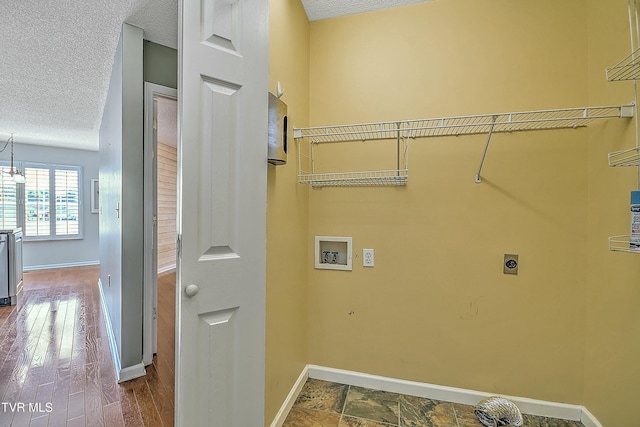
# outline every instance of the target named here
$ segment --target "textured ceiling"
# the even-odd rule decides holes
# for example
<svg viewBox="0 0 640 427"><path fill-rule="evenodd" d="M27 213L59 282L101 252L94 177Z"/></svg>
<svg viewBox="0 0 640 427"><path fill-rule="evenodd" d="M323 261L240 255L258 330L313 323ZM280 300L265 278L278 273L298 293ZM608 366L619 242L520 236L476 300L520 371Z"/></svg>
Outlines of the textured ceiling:
<svg viewBox="0 0 640 427"><path fill-rule="evenodd" d="M428 0L301 0L309 20L312 21L372 11L423 2Z"/></svg>
<svg viewBox="0 0 640 427"><path fill-rule="evenodd" d="M173 48L177 47L177 0L0 0L0 11L3 21L0 30L1 55L0 68L0 144L13 133L16 142L93 150L98 149L98 134L114 56L122 23L127 22L143 29L145 39ZM416 3L424 0L301 0L311 21Z"/></svg>
<svg viewBox="0 0 640 427"><path fill-rule="evenodd" d="M112 64L122 23L126 21L147 30L145 38L173 47L177 46L177 0L117 0L97 1L75 0L8 0L0 2L0 14L3 18L3 24L0 28L0 39L2 43L2 57L0 64L0 139L4 140L13 132L16 142L96 150L98 146L98 132L110 77Z"/></svg>

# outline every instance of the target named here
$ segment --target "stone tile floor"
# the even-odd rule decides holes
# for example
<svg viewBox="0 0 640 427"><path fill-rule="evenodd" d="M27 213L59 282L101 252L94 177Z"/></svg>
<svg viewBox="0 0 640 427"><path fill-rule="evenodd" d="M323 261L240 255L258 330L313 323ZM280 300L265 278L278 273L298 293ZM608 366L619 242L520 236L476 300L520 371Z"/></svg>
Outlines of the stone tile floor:
<svg viewBox="0 0 640 427"><path fill-rule="evenodd" d="M391 426L414 427L484 427L478 420L473 411L473 406L452 403L411 396L317 380L308 379L282 427L387 427ZM524 415L524 427L584 427L582 423L536 416Z"/></svg>

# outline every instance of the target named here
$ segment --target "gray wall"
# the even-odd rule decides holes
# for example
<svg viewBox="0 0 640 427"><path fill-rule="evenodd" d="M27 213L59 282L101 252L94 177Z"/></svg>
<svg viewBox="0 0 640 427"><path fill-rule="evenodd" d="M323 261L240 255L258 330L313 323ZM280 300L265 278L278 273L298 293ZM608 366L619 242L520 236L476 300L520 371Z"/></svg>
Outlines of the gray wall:
<svg viewBox="0 0 640 427"><path fill-rule="evenodd" d="M99 156L97 151L91 151L59 148L21 144L17 140L15 151L16 155L15 162L26 162L45 163L82 166L83 222L82 221L83 239L78 239L51 241L25 241L23 245L23 260L25 270L93 264L99 263L99 250L98 215L91 213L90 199L91 195L90 180L98 177Z"/></svg>
<svg viewBox="0 0 640 427"><path fill-rule="evenodd" d="M142 363L142 309L143 287L143 91L143 46L141 29L124 24L114 63L110 85L100 130L100 254L100 278L119 354L122 369Z"/></svg>
<svg viewBox="0 0 640 427"><path fill-rule="evenodd" d="M177 87L177 50L144 40L144 81L176 89Z"/></svg>

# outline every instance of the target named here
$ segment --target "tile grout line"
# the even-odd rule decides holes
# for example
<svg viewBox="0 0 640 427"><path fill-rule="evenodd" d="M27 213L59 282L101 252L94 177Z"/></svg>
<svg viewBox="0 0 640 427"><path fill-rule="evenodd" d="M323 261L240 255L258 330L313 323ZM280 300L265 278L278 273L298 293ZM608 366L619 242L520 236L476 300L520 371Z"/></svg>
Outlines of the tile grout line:
<svg viewBox="0 0 640 427"><path fill-rule="evenodd" d="M460 422L458 418L457 411L454 405L451 402L451 406L452 406L455 419L456 425L459 427L460 427Z"/></svg>
<svg viewBox="0 0 640 427"><path fill-rule="evenodd" d="M351 385L347 385L347 390L344 397L344 401L342 405L338 427L340 427L342 426L342 422L344 418L344 412L346 408L347 398L349 394L351 387Z"/></svg>

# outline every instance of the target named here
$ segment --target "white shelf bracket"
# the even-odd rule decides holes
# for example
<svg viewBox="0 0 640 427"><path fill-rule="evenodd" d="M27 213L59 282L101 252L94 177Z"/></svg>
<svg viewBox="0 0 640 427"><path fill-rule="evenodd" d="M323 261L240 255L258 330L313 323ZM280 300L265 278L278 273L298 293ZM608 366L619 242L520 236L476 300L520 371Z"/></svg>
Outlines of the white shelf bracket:
<svg viewBox="0 0 640 427"><path fill-rule="evenodd" d="M482 181L481 177L481 173L486 156L492 135L496 120L499 117L495 114L492 118L492 123L490 127L485 146L483 152L481 160L477 173L475 177L475 183L481 183Z"/></svg>

